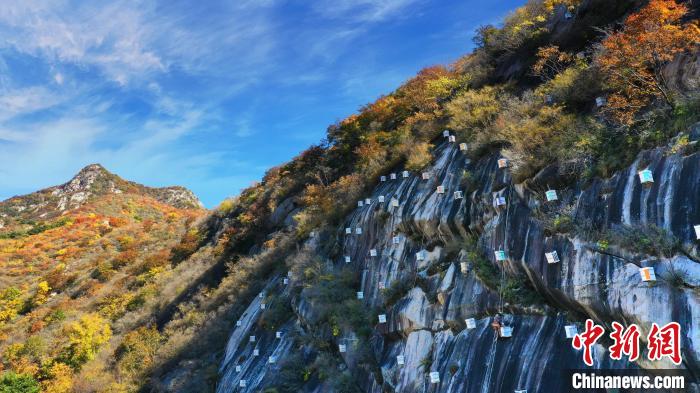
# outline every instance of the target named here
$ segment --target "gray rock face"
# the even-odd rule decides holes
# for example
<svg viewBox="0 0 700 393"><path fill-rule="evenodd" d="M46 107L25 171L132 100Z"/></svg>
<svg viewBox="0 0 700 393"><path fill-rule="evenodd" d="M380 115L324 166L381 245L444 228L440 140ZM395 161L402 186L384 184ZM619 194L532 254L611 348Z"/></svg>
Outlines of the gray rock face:
<svg viewBox="0 0 700 393"><path fill-rule="evenodd" d="M652 323L680 322L683 363L676 367L670 361L650 362L642 359L633 364L609 360L606 341L595 347L593 368L677 368L700 375L700 269L694 225L700 224L700 153L684 156L661 149L643 152L631 166L612 177L558 189L558 202L545 202L544 194L547 174L541 174L540 180L513 185L507 169L498 169L498 155L490 155L471 162L454 144L444 143L437 147L430 180L423 180L419 174L379 183L371 196L373 203L356 209L343 226L363 229L362 234L341 235L343 252L351 257L352 267L362 273L361 287L367 307L384 307L385 291L397 281L409 283L409 290L386 309L387 325L377 331L374 346L383 382L360 370L344 355L348 368L367 379L357 381L364 391L431 392L512 392L518 388L534 392L568 391L570 384L564 373L567 369L585 368L581 352L573 349L563 327L575 323L582 332L584 319L591 318L610 329L611 322L640 325L644 342ZM494 266L502 267L510 277L526 281L546 301L546 306L503 305L498 293L478 277L467 252L449 248L465 248L468 235L478 236L477 249ZM651 225L661 228L680 241L671 254L646 255L636 243L600 245L594 235L619 226L647 227ZM235 381L228 369L233 353L237 356L243 347L235 330L222 369L221 393ZM496 339L490 318L503 307L510 313L505 320L514 330L512 338ZM548 215L566 213L582 230L552 230L546 223ZM655 267L657 282L642 282L639 267ZM647 168L653 172L654 184L642 185L637 171ZM306 318L313 318L313 304L301 303L296 310ZM548 264L544 253L556 251L561 261ZM495 250L503 250L509 258L504 262L495 261ZM495 208L492 201L498 196L506 197L506 205ZM466 329L465 318L476 318L475 329ZM430 383L429 372L439 372L439 383ZM461 184L463 171L470 172L469 184ZM254 380L264 374L254 370L248 378ZM399 207L390 206L391 197L399 200ZM465 198L455 199L454 191L462 191ZM379 251L376 257L369 256L371 248ZM398 355L403 356L403 365L396 364ZM437 186L444 186L445 193L437 193ZM376 202L383 195L387 203ZM698 391L697 385L687 391Z"/></svg>

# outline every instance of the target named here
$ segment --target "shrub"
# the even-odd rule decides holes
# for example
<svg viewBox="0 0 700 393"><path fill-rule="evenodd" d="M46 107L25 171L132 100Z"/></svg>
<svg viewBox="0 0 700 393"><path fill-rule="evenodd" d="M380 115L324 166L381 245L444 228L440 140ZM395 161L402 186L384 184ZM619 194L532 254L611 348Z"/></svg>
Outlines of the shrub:
<svg viewBox="0 0 700 393"><path fill-rule="evenodd" d="M115 353L117 360L117 366L121 374L133 378L138 378L148 372L153 365L155 360L156 354L163 340L162 334L153 326L151 327L141 327L127 334L117 349Z"/></svg>
<svg viewBox="0 0 700 393"><path fill-rule="evenodd" d="M22 293L18 288L10 287L0 291L0 324L9 321L16 317L23 306L23 302L21 298Z"/></svg>
<svg viewBox="0 0 700 393"><path fill-rule="evenodd" d="M431 152L432 145L428 143L424 142L418 142L411 145L410 152L407 157L406 168L412 171L417 171L421 170L430 164L433 158Z"/></svg>
<svg viewBox="0 0 700 393"><path fill-rule="evenodd" d="M66 329L65 333L68 339L68 345L64 350L63 356L65 363L76 369L80 368L85 362L94 359L101 346L108 342L112 335L111 329L108 323L97 314L88 314L81 317L80 320L69 325Z"/></svg>
<svg viewBox="0 0 700 393"><path fill-rule="evenodd" d="M48 369L47 375L47 379L41 382L42 387L44 392L59 393L69 393L73 391L73 382L72 384L73 374L72 369L68 366L62 363L56 363L52 364Z"/></svg>
<svg viewBox="0 0 700 393"><path fill-rule="evenodd" d="M201 235L198 230L193 228L188 231L181 239L179 244L174 247L171 251L171 259L173 263L179 263L183 261L196 252L200 245L203 239Z"/></svg>
<svg viewBox="0 0 700 393"><path fill-rule="evenodd" d="M31 375L17 374L13 372L5 372L0 378L0 393L40 393L40 385Z"/></svg>
<svg viewBox="0 0 700 393"><path fill-rule="evenodd" d="M474 145L470 149L477 149L481 146L491 143L493 139L490 129L502 108L501 102L505 94L500 88L488 86L478 90L467 90L462 92L452 100L446 104L446 110L447 114L450 118L449 123L449 127L455 131L460 140L464 140Z"/></svg>

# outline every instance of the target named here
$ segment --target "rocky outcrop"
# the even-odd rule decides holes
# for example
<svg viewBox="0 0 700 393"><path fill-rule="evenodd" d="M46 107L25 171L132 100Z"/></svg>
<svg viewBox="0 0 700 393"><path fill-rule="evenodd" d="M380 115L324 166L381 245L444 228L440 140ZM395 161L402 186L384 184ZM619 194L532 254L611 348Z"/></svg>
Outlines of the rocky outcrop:
<svg viewBox="0 0 700 393"><path fill-rule="evenodd" d="M372 345L382 378L358 367L350 349L341 355L363 391L429 392L458 392L567 391L570 381L564 377L567 369L585 368L581 353L573 349L563 327L574 323L582 331L584 319L591 318L609 328L613 321L639 324L645 337L653 323L681 323L683 363L676 367L668 361L630 363L609 360L604 341L594 349L594 368L680 368L695 376L700 375L700 330L698 242L692 226L700 224L700 153L684 155L663 148L642 152L628 168L607 179L596 179L585 183L568 181L550 167L525 183L513 184L508 168L498 168L498 152L472 160L453 143L439 143L427 180L418 173L379 183L370 197L372 202L354 210L344 224L353 234L338 229L342 253L331 258L338 267L347 265L344 256L350 256L350 266L360 274L365 305L385 311L387 322L376 325ZM535 290L542 300L531 305L521 298L506 302L484 275L484 262L505 271L505 276ZM231 360L250 347L239 338L248 336L234 330L222 369L221 393L243 376L230 374ZM256 381L241 391L256 391L259 386L272 386L275 377L245 363L248 371L242 372L248 381ZM514 329L512 338L497 339L490 325L494 313L507 312L506 323ZM640 234L650 227L672 240L670 248L633 243L651 241ZM398 299L387 305L387 289L400 282L408 288ZM301 302L295 307L302 320L314 317L313 304ZM641 281L639 267L654 267L657 281L649 283ZM606 236L620 228L639 233L628 240ZM650 185L641 185L638 170L650 169L655 181ZM543 192L555 187L559 199L547 203ZM549 264L544 254L556 251L560 260ZM496 261L494 251L505 251L507 261ZM495 197L505 197L505 206L493 207ZM430 383L429 372L438 372L440 382ZM466 318L476 318L476 328L466 328ZM568 220L566 225L552 225L552 218ZM342 337L353 340L354 332L345 331ZM477 239L475 246L468 246L468 237ZM397 199L400 205L392 207L391 199ZM699 391L694 384L687 391ZM269 353L282 343L266 349Z"/></svg>

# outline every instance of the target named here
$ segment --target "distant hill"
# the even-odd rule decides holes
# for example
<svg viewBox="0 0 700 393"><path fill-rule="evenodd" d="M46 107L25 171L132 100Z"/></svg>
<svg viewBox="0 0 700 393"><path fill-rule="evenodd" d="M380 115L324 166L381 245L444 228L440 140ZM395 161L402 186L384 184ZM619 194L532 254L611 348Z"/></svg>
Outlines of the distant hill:
<svg viewBox="0 0 700 393"><path fill-rule="evenodd" d="M97 198L105 196L112 196L120 194L131 194L148 196L160 202L179 208L203 208L201 202L190 190L178 186L158 188L149 187L133 182L125 180L107 170L99 164L92 164L83 168L67 183L45 189L23 196L16 196L0 202L0 231L16 224L31 224L35 222L48 220L65 214L69 211L76 209Z"/></svg>

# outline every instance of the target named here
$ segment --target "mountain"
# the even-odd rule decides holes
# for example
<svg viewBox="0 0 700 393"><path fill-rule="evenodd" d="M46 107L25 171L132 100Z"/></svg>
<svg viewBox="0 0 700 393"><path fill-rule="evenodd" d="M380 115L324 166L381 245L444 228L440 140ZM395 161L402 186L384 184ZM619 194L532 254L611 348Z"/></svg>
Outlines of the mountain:
<svg viewBox="0 0 700 393"><path fill-rule="evenodd" d="M111 193L35 229L31 226L0 240L1 283L0 305L0 349L5 370L0 386L34 386L50 392L470 392L555 392L572 390L568 369L647 371L664 368L689 376L686 392L700 390L691 377L700 375L700 290L700 51L697 2L614 0L531 0L498 25L478 29L475 50L447 66L429 66L395 90L328 128L326 140L267 172L263 179L211 211L177 209L149 196ZM640 359L613 359L609 335L616 323L640 329ZM680 362L667 356L650 360L647 347L655 341L654 326L671 326L677 322ZM592 367L571 341L592 322L608 331L592 346Z"/></svg>
<svg viewBox="0 0 700 393"><path fill-rule="evenodd" d="M151 188L133 182L127 181L111 173L99 164L92 164L83 168L67 183L49 188L24 196L16 196L0 202L0 229L10 226L14 223L50 219L82 206L92 200L110 195L128 193L149 196L161 202L177 208L201 208L202 204L192 192L182 187Z"/></svg>

